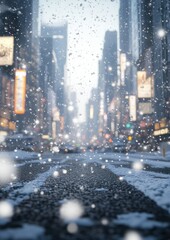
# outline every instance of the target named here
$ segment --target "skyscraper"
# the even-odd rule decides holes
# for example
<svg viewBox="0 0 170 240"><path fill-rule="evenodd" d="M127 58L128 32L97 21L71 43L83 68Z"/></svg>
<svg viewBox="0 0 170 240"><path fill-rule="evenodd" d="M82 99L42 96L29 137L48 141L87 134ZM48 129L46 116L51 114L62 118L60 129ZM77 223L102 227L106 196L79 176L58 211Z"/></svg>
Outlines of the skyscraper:
<svg viewBox="0 0 170 240"><path fill-rule="evenodd" d="M66 100L65 95L65 71L67 55L67 24L62 24L64 25L52 27L54 26L43 25L41 29L41 66L40 77L42 81L40 84L43 90L45 98L48 99L48 106L50 101L52 105L52 109L48 108L47 111L47 116L52 115L51 111L55 110L55 111L59 117L60 124L55 124L60 127L57 130L58 133L64 133L65 111ZM51 91L55 97L55 103L53 103Z"/></svg>
<svg viewBox="0 0 170 240"><path fill-rule="evenodd" d="M55 83L55 89L57 96L57 106L58 106L60 110L60 113L63 117L64 113L64 94L65 68L67 56L67 24L62 24L64 25L52 27L44 25L41 29L41 36L45 38L51 37L53 40L53 51L55 52L57 67L58 65L57 69Z"/></svg>
<svg viewBox="0 0 170 240"><path fill-rule="evenodd" d="M33 27L33 14L34 8L33 0L25 0L21 1L17 0L14 1L6 0L1 1L1 6L3 10L0 17L1 18L1 22L0 26L1 30L1 36L14 36L14 61L12 66L3 66L1 73L3 78L5 74L7 78L11 85L14 83L15 73L15 69L19 69L26 68L27 75L26 104L25 113L21 115L13 115L13 105L11 111L11 118L18 123L17 129L22 132L28 126L34 127L34 123L36 118L37 118L36 113L36 107L35 107L37 99L36 96L36 91L38 83L38 79L35 76L35 67L37 71L37 66L33 60L35 51L32 51ZM12 101L13 101L14 96L11 95ZM36 14L37 19L39 14ZM36 2L38 6L38 1L36 1Z"/></svg>
<svg viewBox="0 0 170 240"><path fill-rule="evenodd" d="M125 81L125 91L127 91L129 95L130 94L136 94L136 63L139 57L139 43L140 39L139 35L141 34L140 31L140 25L139 20L140 16L139 11L139 6L138 2L141 0L122 0L120 1L119 16L119 20L120 28L119 26L120 44L120 55L121 53L125 54L126 58Z"/></svg>
<svg viewBox="0 0 170 240"><path fill-rule="evenodd" d="M120 51L124 53L129 53L129 43L130 45L129 39L130 25L129 23L131 11L130 13L130 0L122 0L120 1L119 16L119 21L120 27L119 27L120 45Z"/></svg>
<svg viewBox="0 0 170 240"><path fill-rule="evenodd" d="M157 118L159 121L163 118L169 119L170 121L170 21L169 23L170 15L170 3L168 0L160 1L157 0L153 1L153 30L154 28L153 37L153 67L154 71L155 91L155 110Z"/></svg>
<svg viewBox="0 0 170 240"><path fill-rule="evenodd" d="M104 46L103 53L103 57L104 77L104 88L105 104L105 108L107 116L107 128L110 132L112 127L111 127L113 119L112 116L112 112L110 112L109 107L116 92L117 80L117 69L118 65L117 56L117 32L115 31L108 31L105 33Z"/></svg>

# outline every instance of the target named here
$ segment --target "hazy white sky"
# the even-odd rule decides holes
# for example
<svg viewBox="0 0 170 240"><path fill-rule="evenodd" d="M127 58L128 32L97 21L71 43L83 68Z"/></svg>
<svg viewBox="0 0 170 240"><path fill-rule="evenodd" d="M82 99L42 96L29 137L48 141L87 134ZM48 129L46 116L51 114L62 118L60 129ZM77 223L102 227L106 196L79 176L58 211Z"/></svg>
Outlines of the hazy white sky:
<svg viewBox="0 0 170 240"><path fill-rule="evenodd" d="M67 82L71 87L71 88L77 92L78 101L79 105L79 112L84 120L85 105L90 95L91 88L97 86L98 74L98 62L102 55L102 51L103 45L104 35L107 30L118 30L118 18L119 0L50 0L40 0L42 22L54 25L66 21L68 22L68 47L67 70L68 68L67 77Z"/></svg>

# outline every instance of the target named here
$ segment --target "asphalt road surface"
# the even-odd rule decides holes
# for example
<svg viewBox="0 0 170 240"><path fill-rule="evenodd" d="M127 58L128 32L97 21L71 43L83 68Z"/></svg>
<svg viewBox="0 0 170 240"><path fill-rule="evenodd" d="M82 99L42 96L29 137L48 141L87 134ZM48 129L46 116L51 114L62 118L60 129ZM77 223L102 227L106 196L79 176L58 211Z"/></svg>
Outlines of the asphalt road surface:
<svg viewBox="0 0 170 240"><path fill-rule="evenodd" d="M156 239L161 240L166 240L170 239L170 216L169 212L161 207L153 200L130 184L119 175L112 172L107 166L105 159L97 154L94 157L100 161L93 161L93 155L72 154L68 155L56 154L46 154L42 156L35 156L34 158L21 161L18 159L15 161L18 172L16 181L12 184L8 184L1 186L0 195L0 199L11 202L14 207L14 211L11 218L5 219L0 218L0 239L20 239L24 240L41 239L47 240L60 239L69 239L86 240L90 239L103 240L111 239L134 240L152 240ZM112 161L112 165L117 168L121 168L122 164ZM146 166L146 171L158 171L158 169ZM124 166L130 169L131 167L130 162L123 162ZM167 175L169 170L164 169Z"/></svg>

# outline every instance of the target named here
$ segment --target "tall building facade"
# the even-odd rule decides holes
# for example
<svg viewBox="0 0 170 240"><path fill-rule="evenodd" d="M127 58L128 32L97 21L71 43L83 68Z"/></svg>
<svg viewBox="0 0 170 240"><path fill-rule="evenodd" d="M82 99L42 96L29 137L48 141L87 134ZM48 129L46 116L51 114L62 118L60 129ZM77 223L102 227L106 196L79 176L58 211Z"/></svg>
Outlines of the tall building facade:
<svg viewBox="0 0 170 240"><path fill-rule="evenodd" d="M129 53L129 38L130 26L129 22L130 16L130 0L122 0L120 1L119 16L119 21L120 25L119 29L120 43L120 51L124 53Z"/></svg>
<svg viewBox="0 0 170 240"><path fill-rule="evenodd" d="M119 14L120 24L120 48L126 55L126 63L130 62L126 68L126 78L125 80L128 84L126 89L128 93L137 96L137 117L135 125L137 134L142 134L147 138L152 135L159 136L161 140L162 135L167 135L169 128L170 103L169 99L170 93L169 57L170 47L170 25L169 21L170 17L170 4L168 0L148 0L126 1L122 0L120 3L120 10Z"/></svg>
<svg viewBox="0 0 170 240"><path fill-rule="evenodd" d="M129 17L129 21L130 25L129 30L129 50L130 54L129 61L129 66L126 67L129 68L129 71L131 73L126 75L129 76L128 83L129 81L129 93L132 94L136 94L137 88L136 78L137 74L137 61L139 58L139 41L141 32L139 20L140 17L139 12L139 3L138 5L139 0L131 0L130 2Z"/></svg>
<svg viewBox="0 0 170 240"><path fill-rule="evenodd" d="M94 88L93 88L91 92L91 95L89 100L86 106L86 112L87 124L86 129L87 127L86 136L86 140L91 143L96 144L98 139L98 124L99 118L98 120L99 112L99 102L98 89Z"/></svg>
<svg viewBox="0 0 170 240"><path fill-rule="evenodd" d="M141 21L141 17L140 19L141 14L140 3L139 5L140 0L121 0L120 2L119 15L119 24L120 46L120 53L119 58L121 54L125 54L125 74L124 78L125 89L128 93L129 94L136 94L137 89L136 80L137 65L136 63L139 58L139 44L140 46L142 40L140 39L144 36L142 34Z"/></svg>
<svg viewBox="0 0 170 240"><path fill-rule="evenodd" d="M153 61L154 83L155 96L154 99L155 121L156 121L155 126L154 133L157 137L161 133L164 133L160 138L161 138L165 135L167 136L170 132L170 3L168 0L162 1L155 0L152 5L153 19Z"/></svg>
<svg viewBox="0 0 170 240"><path fill-rule="evenodd" d="M151 83L150 81L152 95L150 99L144 100L140 99L139 104L144 106L143 102L144 103L150 105L150 106L145 113L146 108L142 107L143 118L142 122L143 128L147 129L147 135L148 133L148 125L153 129L149 133L154 135L161 140L164 136L168 136L170 124L170 103L169 99L170 93L170 86L169 63L169 59L170 43L169 45L170 33L169 35L170 27L169 23L170 15L170 5L169 1L164 1L152 0L148 1L144 0L140 0L139 3L140 17L139 21L141 30L139 49L140 56L138 62L138 70L146 72L146 80L147 82L151 76ZM139 108L140 111L140 105Z"/></svg>
<svg viewBox="0 0 170 240"><path fill-rule="evenodd" d="M55 80L56 88L57 100L57 104L60 110L61 115L65 114L64 113L64 90L65 72L65 68L67 56L67 24L62 24L64 25L54 27L44 26L42 26L41 31L41 36L44 37L52 37L53 39L53 49L55 53L58 67L57 75Z"/></svg>
<svg viewBox="0 0 170 240"><path fill-rule="evenodd" d="M9 103L7 108L4 99L4 103L2 98L1 104L1 112L4 112L4 107L8 112L8 119L9 124L12 120L16 126L8 130L15 130L22 131L26 130L27 126L30 126L30 129L34 129L35 125L35 121L37 117L36 107L35 106L37 103L37 95L36 91L38 84L38 79L35 73L37 71L37 67L36 63L31 60L35 59L34 56L35 51L32 51L33 27L33 17L34 5L32 0L28 0L20 1L18 0L14 1L4 0L0 3L3 10L0 15L0 20L1 36L14 36L14 60L12 66L5 66L1 67L1 80L5 77L8 81L10 86L11 91L5 90L12 93L8 96L11 100L11 108L9 110ZM14 100L15 70L24 68L26 71L26 80L27 84L26 89L26 101L25 112L22 114L16 114L14 111L14 107L12 104ZM5 87L5 86L1 86L1 90ZM38 18L38 12L35 17ZM38 6L38 1L36 1L36 2Z"/></svg>
<svg viewBox="0 0 170 240"><path fill-rule="evenodd" d="M54 27L45 25L41 26L41 70L40 72L42 81L41 86L43 90L45 98L48 99L48 103L53 102L51 92L52 91L55 96L55 103L51 105L47 107L46 111L48 116L51 115L51 119L56 119L53 124L56 132L56 134L62 134L64 133L65 111L66 107L65 96L65 71L67 56L67 24L62 24L64 25ZM53 132L51 128L50 132ZM60 124L57 123L59 120ZM50 111L50 106L52 107Z"/></svg>
<svg viewBox="0 0 170 240"><path fill-rule="evenodd" d="M99 70L98 87L98 93L99 103L99 107L98 114L99 112L98 119L98 134L101 138L103 135L104 131L106 128L106 124L105 119L106 113L105 94L105 90L104 73L104 64L103 60L100 60L99 63Z"/></svg>
<svg viewBox="0 0 170 240"><path fill-rule="evenodd" d="M170 101L169 103L170 89L170 19L170 3L168 0L162 1L155 0L153 3L153 30L154 28L153 37L154 35L153 46L154 49L153 54L153 65L154 69L155 89L155 98L156 96L155 103L155 109L158 120L169 117L169 107ZM161 30L163 34L162 36L161 34Z"/></svg>
<svg viewBox="0 0 170 240"><path fill-rule="evenodd" d="M53 41L52 37L44 38L40 37L40 67L39 78L40 80L39 85L42 92L42 103L43 103L40 109L42 113L43 117L42 123L41 123L43 127L41 131L43 135L52 136L52 108L56 106L51 106L51 102L49 98L53 96L52 92L54 88L55 72L55 68L53 52Z"/></svg>
<svg viewBox="0 0 170 240"><path fill-rule="evenodd" d="M113 111L110 107L111 103L113 99L116 95L116 89L118 77L117 76L118 61L117 60L117 50L118 52L117 45L117 32L115 31L107 31L105 34L104 44L103 53L103 57L102 62L103 60L104 76L104 91L105 103L105 107L107 118L107 132L114 131L115 127L114 119L113 115Z"/></svg>
<svg viewBox="0 0 170 240"><path fill-rule="evenodd" d="M65 102L66 106L65 111L65 133L71 137L69 138L77 141L77 135L79 131L77 124L78 125L79 125L78 120L78 114L77 97L76 92L71 90L69 85L65 88L67 89L67 94L65 96Z"/></svg>

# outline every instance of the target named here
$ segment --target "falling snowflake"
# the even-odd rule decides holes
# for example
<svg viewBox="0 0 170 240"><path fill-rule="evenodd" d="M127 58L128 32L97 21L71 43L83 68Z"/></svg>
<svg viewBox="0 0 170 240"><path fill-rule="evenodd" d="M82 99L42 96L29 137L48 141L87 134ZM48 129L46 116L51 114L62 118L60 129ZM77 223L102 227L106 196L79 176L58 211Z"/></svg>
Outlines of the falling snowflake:
<svg viewBox="0 0 170 240"><path fill-rule="evenodd" d="M140 234L134 231L130 231L128 232L127 232L124 238L124 240L142 240L142 237L139 235Z"/></svg>
<svg viewBox="0 0 170 240"><path fill-rule="evenodd" d="M71 224L68 224L67 229L68 232L72 234L74 234L78 232L78 228L77 224L73 223L69 223Z"/></svg>
<svg viewBox="0 0 170 240"><path fill-rule="evenodd" d="M58 171L54 171L53 173L53 177L56 178L59 176L59 172Z"/></svg>
<svg viewBox="0 0 170 240"><path fill-rule="evenodd" d="M9 202L5 201L0 201L0 218L9 218L13 216L13 207Z"/></svg>
<svg viewBox="0 0 170 240"><path fill-rule="evenodd" d="M16 179L16 170L15 166L13 162L8 156L4 155L2 157L1 155L1 160L0 175L0 184L4 184Z"/></svg>
<svg viewBox="0 0 170 240"><path fill-rule="evenodd" d="M132 164L132 168L135 170L139 170L138 171L143 169L143 164L141 163L143 162L137 161Z"/></svg>
<svg viewBox="0 0 170 240"><path fill-rule="evenodd" d="M67 174L67 170L65 169L64 168L62 172L64 173L62 174Z"/></svg>
<svg viewBox="0 0 170 240"><path fill-rule="evenodd" d="M82 204L77 200L70 200L68 201L61 206L60 211L60 215L61 219L65 220L66 221L70 221L75 220L79 218L83 215L84 211Z"/></svg>

